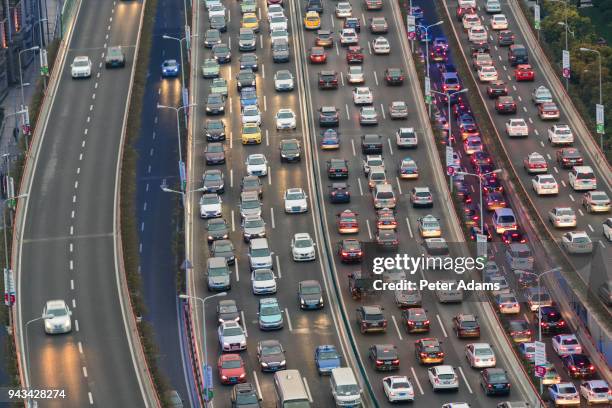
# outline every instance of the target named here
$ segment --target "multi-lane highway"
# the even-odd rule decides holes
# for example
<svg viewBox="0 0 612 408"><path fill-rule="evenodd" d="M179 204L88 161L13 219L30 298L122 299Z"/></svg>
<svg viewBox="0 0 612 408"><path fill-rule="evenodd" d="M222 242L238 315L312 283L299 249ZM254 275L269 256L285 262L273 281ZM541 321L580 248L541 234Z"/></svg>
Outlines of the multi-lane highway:
<svg viewBox="0 0 612 408"><path fill-rule="evenodd" d="M62 62L59 82L35 157L31 184L26 183L28 196L23 215L23 233L20 237L17 266L19 276L17 296L21 343L29 386L33 389L49 388L65 390L65 398L39 401L39 406L82 407L93 405L104 407L150 407L153 401L146 391L148 378L143 378L136 366L134 344L127 332L127 314L131 311L119 288L120 274L116 248L116 209L118 170L124 121L142 12L142 2L83 1L79 7L66 58ZM72 332L65 335L45 335L42 320L26 323L40 317L46 302L51 299L64 299L72 312ZM122 45L127 61L125 69L104 69L106 46ZM91 79L72 80L70 66L75 56L86 55L92 60Z"/></svg>
<svg viewBox="0 0 612 408"><path fill-rule="evenodd" d="M483 4L479 3L478 12L486 29L492 57L500 79L506 83L509 93L514 99L517 106L516 114L500 114L495 111L496 99L488 98L486 93L487 83L478 81L478 75L474 70L474 76L478 85L478 91L485 101L485 105L501 137L502 142L522 185L527 192L538 213L557 242L561 244L561 237L566 231L554 228L547 215L553 208L570 207L575 212L577 220L576 230L586 232L594 242L594 249L605 253L603 259L610 258L612 249L609 242L603 235L603 222L610 217L610 212L590 213L583 203L583 191L575 191L570 184L569 177L570 168L564 168L557 159L557 154L563 146L553 146L549 140L549 132L555 124L568 124L574 136L573 147L577 148L583 159L584 165L592 167L597 183L597 190L605 192L611 198L610 167L593 154L591 149L587 148L585 141L590 135L582 132L582 127L568 113L568 108L560 98L561 94L552 86L552 78L547 77L547 71L543 69L541 58L526 39L523 26L519 25L515 13L520 12L517 6L512 6L508 3L502 3L502 12L507 18L508 28L515 36L514 43L526 45L529 55L529 62L535 74L534 81L517 82L515 78L514 67L510 65L508 57L508 47L499 46L497 38L499 30L491 29L490 21L491 15L486 13ZM539 196L532 186L532 180L535 176L524 169L524 159L533 152L539 153L546 159L549 174L553 176L558 184L559 195ZM538 115L538 106L533 102L532 91L541 86L545 87L553 92L553 98L559 109L560 119L543 121ZM589 266L591 257L570 256L571 260L585 282L595 291L607 278L604 274L594 273ZM506 122L512 118L523 118L529 127L529 136L525 138L509 138L506 133ZM454 30L459 34L461 49L457 50L465 55L471 65L470 44L461 24L456 18L452 18ZM455 2L448 2L450 13L454 17Z"/></svg>
<svg viewBox="0 0 612 408"><path fill-rule="evenodd" d="M317 345L334 344L349 363L351 357L343 351L338 332L340 325L331 313L319 250L316 262L296 263L291 259L289 243L295 233L307 232L315 239L316 216L312 210L312 202L315 198L310 189L307 175L309 171L306 152L302 149L302 162L281 164L279 150L280 140L295 138L305 147L307 133L302 121L306 107L302 106L297 81L296 54L299 50L295 39L298 29L290 19L291 59L290 63L274 64L272 58L265 2L259 0L257 10L260 26L257 42L258 69L256 73L258 103L261 114L262 144L244 147L241 143L241 108L235 78L239 70L239 56L237 40L241 18L240 3L227 2L228 30L222 34L222 41L231 46L232 58L230 63L221 65L221 76L228 81L228 95L224 115L220 116L226 127L226 139L224 143L227 164L219 166L206 166L203 156L206 140L204 129L207 119L216 118L205 114L205 105L212 80L202 78L198 67L198 77L192 88L198 106L192 112L195 125L190 189L200 188L203 171L212 168L221 168L225 177L225 191L222 195L223 203L223 217L231 228L229 236L235 247L236 263L232 268L232 287L225 299L235 299L242 312L242 323L248 336L248 350L241 354L246 364L248 381L256 385L266 407L274 406L272 373L261 373L256 353L257 344L260 340L275 339L280 341L286 351L288 368L299 368L314 402L323 407L329 399L319 391L329 386L326 378L318 376L314 360L314 352ZM278 292L274 295L278 300L283 313L284 327L281 331L261 332L257 324L258 297L252 294L247 244L243 242L240 224L240 182L246 174L245 161L248 154L264 153L269 163L268 176L260 178L263 186L262 216L266 223L267 235L273 255ZM193 236L191 257L194 267L189 281L199 297L211 295L206 288L206 259L211 255L207 246L206 221L199 219L198 194L193 200ZM213 366L214 388L214 405L227 406L231 387L220 385L216 365L221 352L217 335L216 298L206 303L206 336L209 364ZM297 296L298 282L308 279L318 280L324 288L325 309L318 311L300 312ZM283 196L286 188L301 187L309 194L310 212L303 214L285 214ZM211 50L203 47L204 32L209 28L205 6L201 2L198 29L198 49L195 53L198 66L206 59L212 56ZM278 94L274 89L274 73L280 69L288 69L296 78L295 91ZM277 131L275 125L275 113L282 108L290 108L297 114L297 128L293 130ZM286 14L290 16L295 4L285 4ZM200 311L201 304L195 302L195 307ZM204 330L199 321L198 331Z"/></svg>

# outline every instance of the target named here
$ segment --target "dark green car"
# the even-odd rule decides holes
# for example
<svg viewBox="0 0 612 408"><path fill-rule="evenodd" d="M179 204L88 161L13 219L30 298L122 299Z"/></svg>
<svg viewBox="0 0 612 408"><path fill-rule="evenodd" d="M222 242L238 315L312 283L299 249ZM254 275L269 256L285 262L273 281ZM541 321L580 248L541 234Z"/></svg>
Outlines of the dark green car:
<svg viewBox="0 0 612 408"><path fill-rule="evenodd" d="M125 56L122 50L122 46L112 46L107 48L105 59L105 64L106 68L125 67Z"/></svg>

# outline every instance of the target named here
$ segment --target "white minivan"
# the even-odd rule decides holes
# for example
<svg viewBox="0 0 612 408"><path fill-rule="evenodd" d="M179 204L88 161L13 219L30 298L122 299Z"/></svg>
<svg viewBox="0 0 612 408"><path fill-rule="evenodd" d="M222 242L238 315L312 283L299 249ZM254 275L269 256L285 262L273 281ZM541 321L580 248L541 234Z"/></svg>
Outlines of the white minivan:
<svg viewBox="0 0 612 408"><path fill-rule="evenodd" d="M362 407L361 393L361 389L351 368L347 367L339 367L331 370L330 384L333 397L338 407L350 406L351 407Z"/></svg>
<svg viewBox="0 0 612 408"><path fill-rule="evenodd" d="M303 381L299 370L292 369L288 370L282 370L275 373L274 380L277 402L276 407L294 407L306 408L311 407L311 399Z"/></svg>

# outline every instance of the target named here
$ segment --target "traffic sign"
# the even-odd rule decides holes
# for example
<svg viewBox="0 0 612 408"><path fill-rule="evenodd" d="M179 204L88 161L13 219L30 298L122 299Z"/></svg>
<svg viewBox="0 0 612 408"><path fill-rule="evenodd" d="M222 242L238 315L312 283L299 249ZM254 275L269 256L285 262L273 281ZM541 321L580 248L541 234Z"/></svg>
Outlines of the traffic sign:
<svg viewBox="0 0 612 408"><path fill-rule="evenodd" d="M539 378L543 378L545 376L546 372L547 371L545 366L535 366L535 376Z"/></svg>
<svg viewBox="0 0 612 408"><path fill-rule="evenodd" d="M540 8L539 4L535 4L537 5L534 5L534 22L535 28L536 30L540 30L540 22L541 18L540 15Z"/></svg>
<svg viewBox="0 0 612 408"><path fill-rule="evenodd" d="M179 161L179 170L181 185L181 190L184 191L186 190L186 173L185 162L183 161Z"/></svg>
<svg viewBox="0 0 612 408"><path fill-rule="evenodd" d="M209 401L213 396L213 380L212 367L209 365L205 365L203 366L204 370L204 397L206 401Z"/></svg>
<svg viewBox="0 0 612 408"><path fill-rule="evenodd" d="M407 26L408 36L410 40L414 40L416 37L416 19L414 15L407 15Z"/></svg>
<svg viewBox="0 0 612 408"><path fill-rule="evenodd" d="M545 343L537 341L535 343L535 365L538 366L542 366L546 365L546 356Z"/></svg>
<svg viewBox="0 0 612 408"><path fill-rule="evenodd" d="M570 62L570 52L567 50L563 50L562 53L562 57L563 77L566 78L570 78L571 73Z"/></svg>
<svg viewBox="0 0 612 408"><path fill-rule="evenodd" d="M604 134L605 132L604 119L604 105L600 104L596 104L596 123L597 133L600 134Z"/></svg>
<svg viewBox="0 0 612 408"><path fill-rule="evenodd" d="M10 306L14 305L15 301L15 288L13 274L13 270L5 268L4 271L4 297L5 305L10 307Z"/></svg>
<svg viewBox="0 0 612 408"><path fill-rule="evenodd" d="M428 75L426 78L425 76L425 99L427 104L432 104L431 89L430 79Z"/></svg>
<svg viewBox="0 0 612 408"><path fill-rule="evenodd" d="M455 167L453 166L448 166L447 169L447 175L451 176L454 175L455 171Z"/></svg>
<svg viewBox="0 0 612 408"><path fill-rule="evenodd" d="M487 252L487 239L488 239L487 235L483 234L478 234L476 235L477 247L477 257L480 258L485 258L486 260Z"/></svg>

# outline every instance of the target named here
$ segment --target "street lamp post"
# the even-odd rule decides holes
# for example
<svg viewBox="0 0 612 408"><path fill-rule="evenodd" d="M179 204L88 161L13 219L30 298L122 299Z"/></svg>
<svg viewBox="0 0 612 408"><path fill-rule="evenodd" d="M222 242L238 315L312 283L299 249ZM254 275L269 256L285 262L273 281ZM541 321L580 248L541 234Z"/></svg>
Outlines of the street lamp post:
<svg viewBox="0 0 612 408"><path fill-rule="evenodd" d="M444 23L441 20L433 24L427 26L419 25L415 26L425 30L426 42L425 40L426 49L426 53L425 57L426 63L426 76L425 80L427 84L430 84L429 55L428 49L430 37L429 36L429 29L433 27ZM428 113L431 118L431 103L429 103L428 108ZM427 97L430 95L424 95Z"/></svg>
<svg viewBox="0 0 612 408"><path fill-rule="evenodd" d="M599 50L582 47L581 46L580 51L585 52L589 52L598 54L599 75L599 105L603 106L602 83L602 59L601 54ZM600 148L603 152L603 143L604 133L600 133Z"/></svg>
<svg viewBox="0 0 612 408"><path fill-rule="evenodd" d="M484 217L483 202L482 183L482 179L490 175L501 173L502 171L501 169L497 169L490 172L479 174L472 173L466 172L457 172L458 175L471 176L479 178L479 188L480 210L480 233L484 235Z"/></svg>
<svg viewBox="0 0 612 408"><path fill-rule="evenodd" d="M180 294L178 298L185 299L193 299L202 302L202 316L203 338L204 365L208 370L207 346L206 329L206 318L205 305L207 300L217 297L223 297L227 295L227 292L222 292L202 298L201 297L184 294ZM204 387L206 406L208 402L208 392L209 386L207 378L204 379L205 389ZM203 374L206 376L206 373Z"/></svg>
<svg viewBox="0 0 612 408"><path fill-rule="evenodd" d="M9 261L8 248L7 237L6 228L7 230L6 221L6 203L10 200L16 200L27 197L27 194L21 194L21 195L10 197L3 201L2 206L2 212L4 236L4 247L5 263L7 270L10 264Z"/></svg>
<svg viewBox="0 0 612 408"><path fill-rule="evenodd" d="M39 27L39 37L41 53L46 53L44 46L45 48L45 45L43 39L43 28L41 24L41 23L45 22L49 23L47 18L40 18L34 25L34 26L38 25ZM41 66L41 74L43 78L43 89L45 89L47 85L47 81L46 74L43 74L43 54L40 55L41 58L40 60ZM44 60L46 61L46 54ZM48 29L48 24L47 27Z"/></svg>
<svg viewBox="0 0 612 408"><path fill-rule="evenodd" d="M25 349L26 371L28 383L27 386L28 391L31 387L30 385L29 366L30 368L29 361L29 350L28 333L28 329L30 324L40 320L44 320L49 319L55 316L51 314L44 314L40 316L32 319L28 321L25 325L24 335ZM34 405L29 392L27 398L28 403L28 407L36 406L35 402L34 400Z"/></svg>
<svg viewBox="0 0 612 408"><path fill-rule="evenodd" d="M25 103L24 93L23 86L23 81L22 70L21 57L22 53L39 50L41 48L38 46L34 46L29 48L19 51L18 55L19 71L20 80L21 96L21 101L22 109L24 109Z"/></svg>
<svg viewBox="0 0 612 408"><path fill-rule="evenodd" d="M180 111L193 106L198 105L195 103L193 104L185 105L178 107L169 106L165 105L158 104L157 107L159 109L170 109L174 110L176 114L177 136L178 143L179 165L179 173L181 177L181 191L185 191L183 176L185 176L184 171L184 166L182 158L181 134L180 127Z"/></svg>

